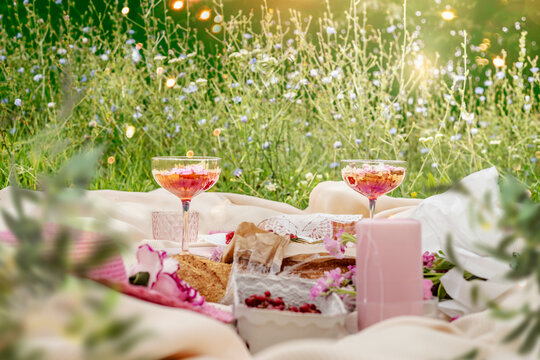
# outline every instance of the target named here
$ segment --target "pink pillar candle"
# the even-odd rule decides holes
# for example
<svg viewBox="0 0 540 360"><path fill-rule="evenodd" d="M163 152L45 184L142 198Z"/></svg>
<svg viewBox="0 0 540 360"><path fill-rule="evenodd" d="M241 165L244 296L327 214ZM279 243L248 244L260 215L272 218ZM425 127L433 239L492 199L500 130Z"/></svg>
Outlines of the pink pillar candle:
<svg viewBox="0 0 540 360"><path fill-rule="evenodd" d="M423 307L422 280L423 276L421 248L421 223L411 219L366 219L358 222L356 226L357 248L356 264L357 278L357 296L358 328L363 329L382 320L397 316L410 315L422 315Z"/></svg>

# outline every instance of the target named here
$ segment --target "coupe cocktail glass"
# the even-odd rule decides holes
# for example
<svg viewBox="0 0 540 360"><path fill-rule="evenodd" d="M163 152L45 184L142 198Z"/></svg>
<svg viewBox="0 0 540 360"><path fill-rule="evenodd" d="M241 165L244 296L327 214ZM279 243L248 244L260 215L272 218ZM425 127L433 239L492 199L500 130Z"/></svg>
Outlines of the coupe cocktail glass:
<svg viewBox="0 0 540 360"><path fill-rule="evenodd" d="M152 173L155 180L161 187L175 195L181 199L184 223L182 241L182 252L188 252L189 232L188 212L192 198L201 193L211 188L218 180L221 170L220 165L221 159L216 157L192 157L170 156L152 157Z"/></svg>
<svg viewBox="0 0 540 360"><path fill-rule="evenodd" d="M354 160L341 160L341 174L343 179L347 185L357 192L367 197L369 201L369 208L370 218L374 217L376 201L380 196L390 192L399 186L402 182L406 172L406 162L397 160Z"/></svg>

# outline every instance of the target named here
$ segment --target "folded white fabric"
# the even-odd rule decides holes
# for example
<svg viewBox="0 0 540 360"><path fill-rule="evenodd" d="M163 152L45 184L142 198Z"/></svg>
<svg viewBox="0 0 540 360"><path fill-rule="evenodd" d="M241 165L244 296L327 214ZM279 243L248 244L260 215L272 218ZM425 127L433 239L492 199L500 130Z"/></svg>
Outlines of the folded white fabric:
<svg viewBox="0 0 540 360"><path fill-rule="evenodd" d="M501 211L497 206L499 202L498 171L493 167L472 174L464 178L460 183L469 194L453 190L427 198L416 209L410 217L419 220L422 224L422 242L424 251L436 251L447 249L447 237L450 236L454 252L460 265L467 271L479 277L490 280L486 282L475 281L475 285L480 287L481 293L490 299L496 298L510 288L513 284L503 279L504 274L509 270L509 265L488 255L482 246L495 247L503 237L502 232L497 229L496 225L501 215ZM470 293L471 283L463 279L462 273L455 270L442 277L441 281L454 301L441 303L440 308L450 316L456 316L481 310L482 306L472 304L470 300ZM475 223L471 215L480 210L478 204L483 203L488 196L491 200L492 210L489 214L485 214L482 224Z"/></svg>

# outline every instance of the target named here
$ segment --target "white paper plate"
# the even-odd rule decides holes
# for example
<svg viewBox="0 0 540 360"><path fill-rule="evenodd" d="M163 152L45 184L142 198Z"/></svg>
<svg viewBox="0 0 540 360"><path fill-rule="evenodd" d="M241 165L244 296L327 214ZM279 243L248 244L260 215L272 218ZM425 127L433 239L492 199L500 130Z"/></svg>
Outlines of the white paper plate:
<svg viewBox="0 0 540 360"><path fill-rule="evenodd" d="M227 233L215 233L217 234L203 235L202 239L207 242L216 245L223 246L227 245L226 242L226 237Z"/></svg>

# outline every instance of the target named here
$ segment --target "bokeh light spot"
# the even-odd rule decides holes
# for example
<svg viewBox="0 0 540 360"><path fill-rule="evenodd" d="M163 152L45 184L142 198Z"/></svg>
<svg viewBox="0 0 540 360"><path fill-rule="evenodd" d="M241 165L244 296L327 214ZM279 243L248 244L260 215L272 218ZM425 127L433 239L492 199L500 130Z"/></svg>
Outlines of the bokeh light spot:
<svg viewBox="0 0 540 360"><path fill-rule="evenodd" d="M454 12L450 10L446 10L441 13L441 15L442 19L446 21L450 21L454 19L456 16Z"/></svg>
<svg viewBox="0 0 540 360"><path fill-rule="evenodd" d="M184 1L180 0L175 0L177 1L173 1L172 6L171 6L173 10L181 10L184 6Z"/></svg>
<svg viewBox="0 0 540 360"><path fill-rule="evenodd" d="M199 15L199 19L205 21L209 19L211 15L211 11L207 9L203 10L202 10Z"/></svg>
<svg viewBox="0 0 540 360"><path fill-rule="evenodd" d="M493 59L493 65L496 67L501 68L505 66L505 61L502 57L498 56Z"/></svg>
<svg viewBox="0 0 540 360"><path fill-rule="evenodd" d="M166 86L169 88L171 88L175 86L176 84L176 80L173 78L168 78L166 82Z"/></svg>
<svg viewBox="0 0 540 360"><path fill-rule="evenodd" d="M134 136L135 130L136 130L134 126L130 125L128 127L127 125L126 132L126 137L128 138L132 138Z"/></svg>

